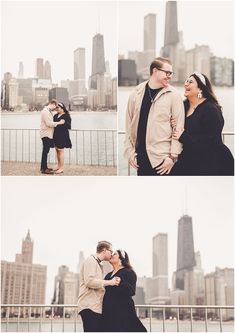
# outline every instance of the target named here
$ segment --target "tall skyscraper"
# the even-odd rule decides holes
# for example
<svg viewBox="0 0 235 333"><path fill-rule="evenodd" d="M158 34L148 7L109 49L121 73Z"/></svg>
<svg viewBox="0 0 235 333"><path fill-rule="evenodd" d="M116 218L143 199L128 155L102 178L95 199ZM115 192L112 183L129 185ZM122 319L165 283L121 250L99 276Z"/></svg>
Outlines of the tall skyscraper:
<svg viewBox="0 0 235 333"><path fill-rule="evenodd" d="M18 78L22 79L24 76L24 69L23 62L19 62L19 63Z"/></svg>
<svg viewBox="0 0 235 333"><path fill-rule="evenodd" d="M146 61L146 66L149 67L150 63L153 61L156 56L156 14L150 14L152 13L148 14L144 17L144 53Z"/></svg>
<svg viewBox="0 0 235 333"><path fill-rule="evenodd" d="M153 237L153 283L155 286L152 297L151 304L165 304L169 302L168 279L168 237L166 233L160 233Z"/></svg>
<svg viewBox="0 0 235 333"><path fill-rule="evenodd" d="M165 26L165 32L164 41L163 54L161 54L165 57L170 57L170 49L172 46L176 46L176 45L179 41L178 29L177 14L177 2L175 1L167 1L166 5Z"/></svg>
<svg viewBox="0 0 235 333"><path fill-rule="evenodd" d="M184 215L179 219L178 224L178 235L177 256L177 260L176 283L176 288L179 289L184 290L184 271L187 270L192 269L195 265L194 247L193 234L192 219L189 215Z"/></svg>
<svg viewBox="0 0 235 333"><path fill-rule="evenodd" d="M74 52L74 80L76 80L80 79L85 80L85 48L77 48Z"/></svg>
<svg viewBox="0 0 235 333"><path fill-rule="evenodd" d="M76 304L77 302L79 287L79 275L76 273L70 272L68 267L64 265L59 267L58 272L58 273L55 278L54 296L52 302L54 304ZM55 313L60 314L62 314L63 310L61 307L57 307L59 308L55 308Z"/></svg>
<svg viewBox="0 0 235 333"><path fill-rule="evenodd" d="M86 83L85 70L85 48L77 48L74 52L74 81L77 85L77 91L78 91L77 95L85 95L86 93L86 86L85 81Z"/></svg>
<svg viewBox="0 0 235 333"><path fill-rule="evenodd" d="M51 66L49 61L46 61L44 65L44 73L43 78L47 80L51 80L52 79L51 76Z"/></svg>
<svg viewBox="0 0 235 333"><path fill-rule="evenodd" d="M2 304L45 304L46 282L47 267L43 265L33 264L33 242L31 238L29 230L26 237L22 242L22 249L21 254L16 254L15 262L1 261L1 284ZM32 313L40 313L40 308L33 307L31 310ZM22 308L22 315L24 316L27 312L26 308ZM15 311L15 308L10 309L10 313Z"/></svg>
<svg viewBox="0 0 235 333"><path fill-rule="evenodd" d="M80 251L79 254L79 258L77 268L77 273L80 273L81 268L85 260L84 254L83 251Z"/></svg>
<svg viewBox="0 0 235 333"><path fill-rule="evenodd" d="M104 74L106 69L105 66L104 46L104 40L103 35L99 34L97 34L93 37L92 54L92 75L100 74Z"/></svg>
<svg viewBox="0 0 235 333"><path fill-rule="evenodd" d="M43 59L41 58L37 58L36 61L36 77L39 79L43 79L44 77L44 68Z"/></svg>
<svg viewBox="0 0 235 333"><path fill-rule="evenodd" d="M102 84L101 83L103 80L103 76L106 70L105 66L104 45L104 40L103 35L99 34L97 34L93 37L92 52L92 70L90 84L90 88L93 89L97 89L97 91L99 87L102 88ZM102 96L100 96L101 101L102 100Z"/></svg>

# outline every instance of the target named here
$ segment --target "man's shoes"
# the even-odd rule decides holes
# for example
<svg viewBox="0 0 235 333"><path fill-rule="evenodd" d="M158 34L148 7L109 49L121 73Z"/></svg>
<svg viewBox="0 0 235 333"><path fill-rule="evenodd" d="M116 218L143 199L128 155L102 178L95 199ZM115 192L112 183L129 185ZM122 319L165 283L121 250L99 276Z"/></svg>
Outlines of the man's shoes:
<svg viewBox="0 0 235 333"><path fill-rule="evenodd" d="M41 173L44 174L54 174L53 170L49 168L48 168L44 170L41 170Z"/></svg>

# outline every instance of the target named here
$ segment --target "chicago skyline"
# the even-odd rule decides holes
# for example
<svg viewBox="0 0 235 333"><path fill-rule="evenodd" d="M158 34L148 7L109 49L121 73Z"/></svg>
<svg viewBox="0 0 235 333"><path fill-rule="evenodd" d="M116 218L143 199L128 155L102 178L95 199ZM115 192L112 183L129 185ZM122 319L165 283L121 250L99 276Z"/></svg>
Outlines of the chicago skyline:
<svg viewBox="0 0 235 333"><path fill-rule="evenodd" d="M10 71L16 78L18 71L18 65L21 60L24 64L24 77L32 77L35 72L35 59L41 57L49 60L52 66L52 77L54 82L60 83L60 81L68 78L72 79L74 75L73 60L73 51L79 47L86 49L86 73L91 73L92 47L92 38L96 33L100 33L104 35L105 50L106 58L110 63L110 69L113 76L117 76L116 69L116 62L117 56L115 39L112 37L116 35L116 1L77 1L58 1L56 6L57 10L56 17L56 22L63 22L63 24L54 24L49 26L35 23L35 15L45 21L51 22L51 14L54 10L54 1L40 1L26 2L22 1L16 2L5 2L2 3L2 11L4 14L2 17L2 67L1 78L5 72ZM29 41L28 37L30 25L30 34L35 38L30 38L30 53L29 50ZM20 48L16 45L15 40L20 40ZM89 17L89 24L87 24L87 17Z"/></svg>
<svg viewBox="0 0 235 333"><path fill-rule="evenodd" d="M72 271L76 272L79 251L83 251L86 257L94 252L98 240L106 239L112 242L114 248L123 248L128 252L133 266L139 276L152 276L152 236L162 232L168 234L168 267L169 275L168 282L170 286L171 273L176 270L177 224L179 218L183 212L189 212L194 220L194 234L195 252L200 251L205 274L214 271L215 266L224 267L233 267L233 261L233 215L232 210L233 204L232 185L229 179L219 178L214 182L213 177L205 179L200 177L196 179L159 179L158 192L150 179L140 180L137 185L135 180L129 179L128 185L124 179L107 178L85 179L61 179L60 185L53 179L33 179L29 184L25 183L24 178L2 179L2 189L4 193L2 200L2 256L5 260L12 261L12 256L18 252L19 235L24 235L28 227L34 236L37 249L35 256L35 262L40 262L48 266L48 290L54 288L53 283L58 267L64 264ZM177 196L169 201L169 194L177 188ZM57 198L60 192L63 198L63 204L59 207ZM188 204L184 204L185 190L187 184ZM150 194L147 196L138 196L139 192ZM51 189L50 193L44 192L48 185ZM201 192L207 197L206 201L202 198ZM208 236L210 240L210 247L208 248ZM58 209L54 210L54 202ZM51 294L46 298L51 300Z"/></svg>

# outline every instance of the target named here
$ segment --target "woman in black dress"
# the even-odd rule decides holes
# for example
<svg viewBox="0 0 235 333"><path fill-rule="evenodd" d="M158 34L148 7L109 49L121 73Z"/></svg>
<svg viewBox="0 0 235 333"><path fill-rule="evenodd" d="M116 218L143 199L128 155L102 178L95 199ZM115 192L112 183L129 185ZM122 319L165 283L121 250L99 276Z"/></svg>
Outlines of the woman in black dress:
<svg viewBox="0 0 235 333"><path fill-rule="evenodd" d="M70 115L68 111L63 103L58 103L56 110L57 113L54 116L54 122L58 122L62 119L64 119L65 123L63 125L55 127L54 132L53 138L56 150L57 155L58 167L56 171L54 172L57 174L63 173L64 167L64 148L72 148L71 139L70 141L69 131L71 128L71 119Z"/></svg>
<svg viewBox="0 0 235 333"><path fill-rule="evenodd" d="M230 151L222 142L222 131L224 124L224 119L222 114L222 110L212 89L211 83L205 75L195 71L185 82L185 129L177 128L176 120L172 119L171 123L174 128L173 135L173 139L179 140L183 145L183 150L172 170L172 175L234 175L234 158Z"/></svg>
<svg viewBox="0 0 235 333"><path fill-rule="evenodd" d="M132 298L135 294L137 277L130 264L128 255L125 251L121 250L117 250L113 255L110 261L114 269L114 270L106 275L105 279L109 280L115 277L117 279L120 281L120 285L109 288L109 286L105 287L106 290L103 301L103 308L102 312L103 318L103 332L147 332L146 328L143 325L139 319L136 314L134 302Z"/></svg>

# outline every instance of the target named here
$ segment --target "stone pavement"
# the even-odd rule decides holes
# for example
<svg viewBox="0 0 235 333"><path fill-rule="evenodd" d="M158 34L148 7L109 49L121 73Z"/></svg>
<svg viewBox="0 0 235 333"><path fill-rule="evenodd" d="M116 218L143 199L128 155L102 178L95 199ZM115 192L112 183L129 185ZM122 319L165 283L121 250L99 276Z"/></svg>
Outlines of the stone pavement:
<svg viewBox="0 0 235 333"><path fill-rule="evenodd" d="M41 174L39 170L40 168L40 163L18 162L1 162L1 175L4 176L43 176L48 177L53 176L51 177L72 176L117 176L117 168L108 166L109 167L103 166L92 166L70 165L65 165L64 173L60 174L56 174L50 175ZM56 169L56 165L50 164L49 168L50 167Z"/></svg>

